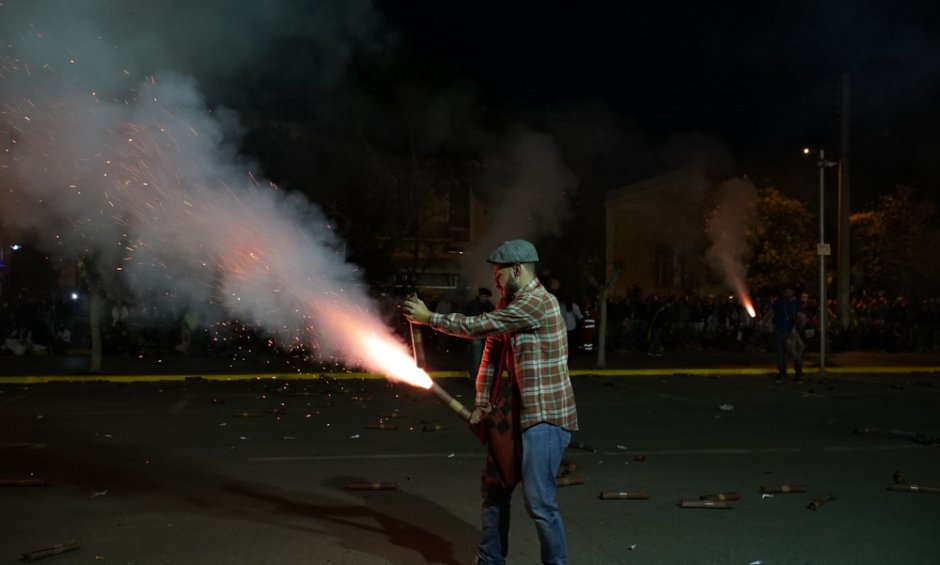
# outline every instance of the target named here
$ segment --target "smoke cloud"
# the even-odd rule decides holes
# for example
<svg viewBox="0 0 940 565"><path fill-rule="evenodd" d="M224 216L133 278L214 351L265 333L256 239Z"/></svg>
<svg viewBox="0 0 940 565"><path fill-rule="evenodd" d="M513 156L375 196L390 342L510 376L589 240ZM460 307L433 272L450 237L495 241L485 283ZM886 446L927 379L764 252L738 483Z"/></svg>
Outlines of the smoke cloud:
<svg viewBox="0 0 940 565"><path fill-rule="evenodd" d="M755 222L758 193L754 186L748 179L736 178L723 183L719 188L717 204L707 218L706 231L712 243L706 254L706 258L713 271L721 276L730 290L735 291L743 302L747 303L750 299L746 283L747 271L744 261L750 253L746 238L748 230Z"/></svg>
<svg viewBox="0 0 940 565"><path fill-rule="evenodd" d="M206 320L222 316L243 317L258 323L285 344L314 341L322 353L356 363L360 344L346 332L351 325L367 334L389 336L389 330L376 318L355 266L344 262L343 245L318 207L299 195L286 193L251 173L254 164L237 154L240 129L232 112L208 110L196 76L173 72L171 62L202 77L225 74L253 61L254 39L271 40L265 33L278 28L284 33L318 32L324 46L322 78L330 78L354 46L367 3L341 3L346 17L332 18L330 30L312 26L321 20L287 22L283 10L293 2L251 3L247 5L171 2L179 11L167 9L166 3L128 2L37 2L0 5L4 50L0 56L0 157L3 221L19 229L32 231L49 252L72 260L85 255L104 286L119 280L140 300L181 311L187 308L199 309ZM212 30L223 30L228 42L214 43L211 56L198 50ZM209 15L228 19L202 28ZM219 64L204 74L212 60ZM197 35L196 45L185 40Z"/></svg>
<svg viewBox="0 0 940 565"><path fill-rule="evenodd" d="M558 233L568 213L567 198L577 187L577 178L565 163L553 136L528 130L519 130L506 138L500 147L484 159L485 174L481 191L486 201L487 230L483 234L474 234L474 247L465 253L463 259L464 276L471 287L492 285L492 276L485 262L488 254L506 239L535 239L541 236Z"/></svg>

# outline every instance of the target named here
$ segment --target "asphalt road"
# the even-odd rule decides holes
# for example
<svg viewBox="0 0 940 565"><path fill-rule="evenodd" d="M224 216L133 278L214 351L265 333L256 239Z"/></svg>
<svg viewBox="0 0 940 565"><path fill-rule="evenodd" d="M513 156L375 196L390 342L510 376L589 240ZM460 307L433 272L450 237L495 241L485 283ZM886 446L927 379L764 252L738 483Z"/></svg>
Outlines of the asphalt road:
<svg viewBox="0 0 940 565"><path fill-rule="evenodd" d="M46 485L0 488L0 563L17 563L26 552L78 539L81 548L47 558L48 563L188 564L327 563L416 565L470 563L478 536L480 444L451 411L424 391L373 379L321 380L183 380L153 383L83 382L25 384L0 380L0 479L42 479ZM940 561L940 493L888 491L898 471L908 483L940 486L940 450L921 442L940 435L940 382L935 374L912 371L901 374L839 374L824 382L775 384L764 375L607 377L586 375L574 378L581 424L572 441L593 446L596 452L569 448L570 472L584 483L558 489L573 563L608 564L934 564ZM538 544L519 493L515 496L510 563L538 563ZM677 501L730 490L741 494L730 509L680 509ZM465 379L439 379L443 387L469 404L471 388ZM648 500L599 500L600 491L644 491ZM761 485L806 485L807 492L763 496ZM350 482L395 482L396 490L346 491ZM820 494L833 499L815 511L806 506ZM380 422L397 430L368 428ZM884 430L919 433L917 438Z"/></svg>

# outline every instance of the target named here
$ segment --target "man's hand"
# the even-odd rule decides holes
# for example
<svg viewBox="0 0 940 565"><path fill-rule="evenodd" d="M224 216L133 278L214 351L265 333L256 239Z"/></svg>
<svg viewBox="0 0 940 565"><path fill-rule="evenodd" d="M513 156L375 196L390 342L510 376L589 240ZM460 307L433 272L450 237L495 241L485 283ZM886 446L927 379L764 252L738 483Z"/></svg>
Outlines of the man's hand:
<svg viewBox="0 0 940 565"><path fill-rule="evenodd" d="M469 421L470 425L474 425L479 424L482 419L490 412L490 407L480 407L478 406L473 409Z"/></svg>
<svg viewBox="0 0 940 565"><path fill-rule="evenodd" d="M427 324L431 314L425 303L414 294L407 296L402 306L403 315L411 322L422 324Z"/></svg>

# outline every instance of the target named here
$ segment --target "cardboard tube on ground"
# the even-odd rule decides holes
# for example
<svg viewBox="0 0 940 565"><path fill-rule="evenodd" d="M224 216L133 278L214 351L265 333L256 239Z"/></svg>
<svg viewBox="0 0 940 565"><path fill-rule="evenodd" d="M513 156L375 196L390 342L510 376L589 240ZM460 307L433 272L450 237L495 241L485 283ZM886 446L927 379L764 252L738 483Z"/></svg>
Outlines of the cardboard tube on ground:
<svg viewBox="0 0 940 565"><path fill-rule="evenodd" d="M831 495L826 494L815 497L806 508L813 510L817 510L831 500Z"/></svg>
<svg viewBox="0 0 940 565"><path fill-rule="evenodd" d="M63 543L54 545L44 548L23 553L23 560L28 562L78 549L81 546L79 540L71 540Z"/></svg>
<svg viewBox="0 0 940 565"><path fill-rule="evenodd" d="M762 493L805 493L807 489L806 485L792 484L779 484L777 485L764 485L759 488Z"/></svg>
<svg viewBox="0 0 940 565"><path fill-rule="evenodd" d="M599 494L599 498L603 500L645 500L649 499L648 493L641 491L622 491L618 492L608 491L603 491Z"/></svg>
<svg viewBox="0 0 940 565"><path fill-rule="evenodd" d="M911 492L940 493L940 486L912 484L893 484L888 486L888 490L896 491Z"/></svg>
<svg viewBox="0 0 940 565"><path fill-rule="evenodd" d="M696 499L681 499L678 504L679 507L684 508L715 509L732 509L730 502L724 501L702 500Z"/></svg>
<svg viewBox="0 0 940 565"><path fill-rule="evenodd" d="M556 477L556 486L568 486L579 485L584 483L584 479L576 476L566 475L567 476Z"/></svg>
<svg viewBox="0 0 940 565"><path fill-rule="evenodd" d="M701 500L724 501L735 501L740 499L740 493L733 491L718 493L713 494L703 495L698 498Z"/></svg>

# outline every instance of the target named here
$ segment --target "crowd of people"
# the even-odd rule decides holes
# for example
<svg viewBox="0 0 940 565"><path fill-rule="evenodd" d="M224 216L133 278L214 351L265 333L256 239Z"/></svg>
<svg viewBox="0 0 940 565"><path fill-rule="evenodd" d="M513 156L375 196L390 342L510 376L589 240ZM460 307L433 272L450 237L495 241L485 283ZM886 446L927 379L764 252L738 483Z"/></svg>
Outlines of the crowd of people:
<svg viewBox="0 0 940 565"><path fill-rule="evenodd" d="M642 295L634 293L629 296L611 301L608 306L608 347L616 351L647 351L654 355L669 350L692 350L713 349L743 351L768 351L773 349L771 305L778 295L754 297L755 317L751 317L736 297ZM827 302L827 341L830 351L940 352L940 298L912 301L899 297L891 299L882 293L856 297L852 302L852 316L844 328L834 300ZM819 331L819 302L804 292L797 296L803 307L807 322L801 330L808 349L818 349Z"/></svg>
<svg viewBox="0 0 940 565"><path fill-rule="evenodd" d="M662 354L671 351L721 350L740 351L772 351L774 346L769 311L774 295L753 298L757 316L751 318L735 296L647 295L635 292L608 302L606 347L611 351ZM278 348L261 329L250 323L232 320L201 325L191 311L165 311L135 307L119 301L106 299L102 315L102 336L105 353L139 355L177 353L197 355L224 356L242 351L273 352ZM827 313L827 339L830 351L940 352L940 298L915 300L878 293L853 298L850 323L844 329L835 301L829 301ZM58 354L91 347L87 306L80 300L30 294L26 290L7 296L0 306L0 355ZM597 347L600 322L598 304L590 300L578 301L560 297L573 354L593 351ZM805 293L798 293L807 319L803 337L810 352L818 348L818 302ZM479 292L462 302L449 296L447 305L429 304L440 311L474 312L482 304ZM394 307L401 299L394 298L388 302Z"/></svg>

